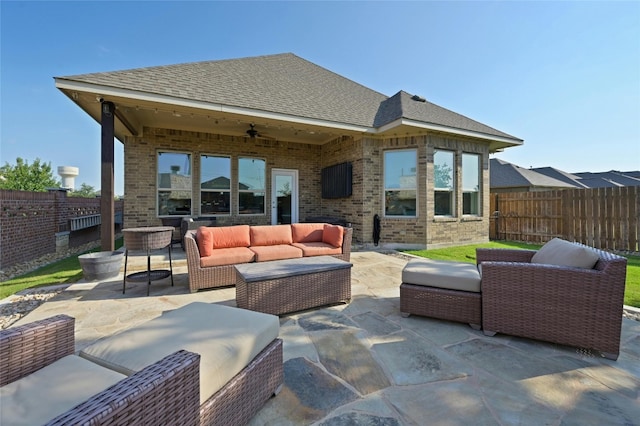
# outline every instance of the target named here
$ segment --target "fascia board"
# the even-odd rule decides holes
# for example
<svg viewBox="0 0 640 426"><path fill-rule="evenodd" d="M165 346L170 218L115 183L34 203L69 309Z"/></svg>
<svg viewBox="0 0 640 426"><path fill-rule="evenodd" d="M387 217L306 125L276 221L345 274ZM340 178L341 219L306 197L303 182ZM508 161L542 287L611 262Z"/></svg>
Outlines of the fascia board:
<svg viewBox="0 0 640 426"><path fill-rule="evenodd" d="M523 141L519 139L490 135L483 133L477 132L429 123L422 122L400 118L377 129L377 133L382 133L390 131L397 127L404 125L427 130L430 130L470 137L506 143L512 145L522 145Z"/></svg>

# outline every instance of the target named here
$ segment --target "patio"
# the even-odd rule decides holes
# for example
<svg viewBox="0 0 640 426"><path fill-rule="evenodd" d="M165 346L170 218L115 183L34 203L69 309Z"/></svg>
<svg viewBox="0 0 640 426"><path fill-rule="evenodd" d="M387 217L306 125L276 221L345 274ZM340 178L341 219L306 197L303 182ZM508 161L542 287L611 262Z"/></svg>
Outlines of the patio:
<svg viewBox="0 0 640 426"><path fill-rule="evenodd" d="M624 319L620 356L617 362L603 359L586 351L501 335L487 337L467 325L418 317L401 318L399 311L399 290L401 270L406 263L405 259L376 252L352 252L352 300L350 304L307 311L281 317L280 337L284 339L285 387L276 398L272 398L252 421L251 425L279 424L358 425L487 424L635 424L640 416L640 322ZM148 320L192 301L202 301L235 306L235 288L226 288L190 294L188 290L186 262L182 250L174 250L174 288L168 279L152 283L148 298L145 283L127 283L126 294L122 295L122 277L104 282L74 284L15 324L22 324L63 312L76 318L76 351L100 338ZM151 259L154 266L164 260L159 257ZM147 258L138 257L141 270Z"/></svg>

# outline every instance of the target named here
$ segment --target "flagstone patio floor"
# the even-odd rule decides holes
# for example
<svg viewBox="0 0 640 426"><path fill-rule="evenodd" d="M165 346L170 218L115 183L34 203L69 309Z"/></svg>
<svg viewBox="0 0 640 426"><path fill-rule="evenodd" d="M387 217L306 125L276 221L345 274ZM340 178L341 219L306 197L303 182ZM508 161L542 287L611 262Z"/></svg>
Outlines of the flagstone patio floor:
<svg viewBox="0 0 640 426"><path fill-rule="evenodd" d="M372 251L352 252L352 302L347 305L339 305L282 316L280 334L284 341L284 361L285 381L282 392L270 400L252 421L250 425L477 425L605 425L640 425L640 322L623 318L621 353L617 361L608 360L588 351L502 335L487 337L467 325L414 316L403 318L399 311L399 290L401 271L408 260ZM203 301L235 306L234 287L189 293L186 262L182 250L174 250L174 288L167 279L152 283L150 296L146 296L146 283L127 283L126 294L122 295L122 277L102 282L81 282L74 284L17 322L22 324L63 312L76 318L76 351L99 339L143 322L193 301ZM146 267L146 257L130 258L129 272ZM163 254L152 257L152 264L167 263Z"/></svg>

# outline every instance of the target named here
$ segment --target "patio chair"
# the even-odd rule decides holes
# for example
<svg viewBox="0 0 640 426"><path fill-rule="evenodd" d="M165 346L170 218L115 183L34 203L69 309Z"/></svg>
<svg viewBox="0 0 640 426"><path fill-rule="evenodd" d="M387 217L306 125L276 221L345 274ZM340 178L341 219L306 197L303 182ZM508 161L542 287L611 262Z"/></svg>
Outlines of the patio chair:
<svg viewBox="0 0 640 426"><path fill-rule="evenodd" d="M172 354L128 377L92 363L74 355L74 319L65 315L58 315L50 318L0 331L0 424L14 424L16 419L22 424L66 425L71 424L151 424L196 425L199 421L199 373L200 355L182 350ZM89 389L107 388L93 395Z"/></svg>
<svg viewBox="0 0 640 426"><path fill-rule="evenodd" d="M598 351L606 358L617 360L619 353L627 262L626 258L604 251L554 238L538 251L511 249L477 249L476 256L482 275L481 283L482 303L482 326L486 336L501 333Z"/></svg>

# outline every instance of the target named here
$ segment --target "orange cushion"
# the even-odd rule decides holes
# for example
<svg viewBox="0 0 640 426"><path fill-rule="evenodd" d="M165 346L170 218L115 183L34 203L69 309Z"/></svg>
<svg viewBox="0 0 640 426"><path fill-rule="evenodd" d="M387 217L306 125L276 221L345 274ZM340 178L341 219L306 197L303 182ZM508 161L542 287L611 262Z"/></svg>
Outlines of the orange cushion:
<svg viewBox="0 0 640 426"><path fill-rule="evenodd" d="M200 226L196 233L196 241L199 251L200 257L204 257L211 256L213 249L213 236L210 231L211 228L204 226Z"/></svg>
<svg viewBox="0 0 640 426"><path fill-rule="evenodd" d="M213 237L213 249L240 247L248 247L250 244L249 229L249 225L237 225L235 226L209 227Z"/></svg>
<svg viewBox="0 0 640 426"><path fill-rule="evenodd" d="M284 244L279 245L261 246L252 246L248 248L255 253L255 261L258 262L278 260L295 258L299 258L303 256L302 250L292 245Z"/></svg>
<svg viewBox="0 0 640 426"><path fill-rule="evenodd" d="M323 223L297 223L291 225L293 242L296 243L321 242L323 233L324 225Z"/></svg>
<svg viewBox="0 0 640 426"><path fill-rule="evenodd" d="M250 226L250 239L251 243L250 246L268 246L282 244L290 244L293 242L292 238L291 225L265 225L263 226Z"/></svg>
<svg viewBox="0 0 640 426"><path fill-rule="evenodd" d="M255 253L246 247L237 247L233 248L212 249L213 254L207 257L200 257L200 264L201 268L236 264L253 262L255 255Z"/></svg>
<svg viewBox="0 0 640 426"><path fill-rule="evenodd" d="M328 244L321 242L310 242L308 243L293 243L293 246L297 247L301 249L304 257L316 256L329 255L338 255L342 254L342 248L338 247L334 247Z"/></svg>
<svg viewBox="0 0 640 426"><path fill-rule="evenodd" d="M322 242L329 244L334 247L342 247L344 230L342 226L325 224L323 231L323 235Z"/></svg>

